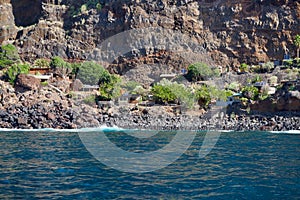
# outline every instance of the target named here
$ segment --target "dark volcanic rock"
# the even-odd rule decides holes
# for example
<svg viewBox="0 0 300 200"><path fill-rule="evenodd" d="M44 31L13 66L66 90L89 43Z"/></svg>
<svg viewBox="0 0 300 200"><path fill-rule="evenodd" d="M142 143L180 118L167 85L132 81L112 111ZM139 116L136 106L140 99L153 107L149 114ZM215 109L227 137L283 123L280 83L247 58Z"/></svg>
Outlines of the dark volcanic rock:
<svg viewBox="0 0 300 200"><path fill-rule="evenodd" d="M190 36L192 41L197 41L198 45L206 49L216 64L224 66L238 66L240 62L257 63L261 61L282 59L284 53L295 54L295 47L293 43L293 37L300 32L300 1L290 0L262 1L253 1L245 0L241 1L219 0L208 1L204 0L196 1L190 0L186 1L178 0L173 1L167 0L156 1L134 0L130 1L114 0L101 0L102 9L98 10L94 8L81 13L80 6L87 2L83 0L60 0L56 1L52 0L2 0L0 10L1 25L0 30L0 41L10 39L14 40L19 47L23 59L32 60L38 57L45 57L49 58L55 55L73 59L86 59L89 53L106 39L121 32L135 28L156 27L179 31ZM159 59L151 59L156 52L146 46L144 50L136 52L143 59L139 60L122 60L114 69L120 73L124 72L128 66L133 67L140 62L160 62ZM169 62L180 64L177 57L172 57ZM20 27L17 33L15 25L24 27ZM137 39L136 43L143 43ZM187 48L190 43L186 42ZM27 26L33 24L36 26Z"/></svg>

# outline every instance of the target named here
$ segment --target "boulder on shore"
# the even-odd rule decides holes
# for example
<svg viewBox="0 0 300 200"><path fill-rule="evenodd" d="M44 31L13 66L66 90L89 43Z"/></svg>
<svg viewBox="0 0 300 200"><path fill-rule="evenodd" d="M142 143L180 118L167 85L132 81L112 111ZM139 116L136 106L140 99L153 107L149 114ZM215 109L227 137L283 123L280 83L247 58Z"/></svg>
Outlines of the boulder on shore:
<svg viewBox="0 0 300 200"><path fill-rule="evenodd" d="M33 90L37 90L40 86L40 80L32 76L24 74L19 74L16 81L15 88L20 91Z"/></svg>

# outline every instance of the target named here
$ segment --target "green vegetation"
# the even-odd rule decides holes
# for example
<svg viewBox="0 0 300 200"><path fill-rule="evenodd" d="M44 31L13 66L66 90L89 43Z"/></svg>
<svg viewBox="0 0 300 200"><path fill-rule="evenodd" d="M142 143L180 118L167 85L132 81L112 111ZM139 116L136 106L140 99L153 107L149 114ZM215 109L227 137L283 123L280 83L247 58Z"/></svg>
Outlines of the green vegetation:
<svg viewBox="0 0 300 200"><path fill-rule="evenodd" d="M291 67L293 66L293 60L291 59L287 60L284 60L283 63L284 66Z"/></svg>
<svg viewBox="0 0 300 200"><path fill-rule="evenodd" d="M50 64L51 69L55 72L54 73L63 78L64 78L72 73L73 69L71 64L67 62L66 62L61 58L57 56L56 56L52 58Z"/></svg>
<svg viewBox="0 0 300 200"><path fill-rule="evenodd" d="M216 69L214 70L206 64L204 63L202 63L198 62L200 63L195 63L188 66L188 72L186 76L190 81L201 81L206 80L212 77L217 76L219 75L219 71Z"/></svg>
<svg viewBox="0 0 300 200"><path fill-rule="evenodd" d="M243 63L241 64L239 70L240 68L240 72L245 73L243 72L248 72L249 70L249 66L245 63Z"/></svg>
<svg viewBox="0 0 300 200"><path fill-rule="evenodd" d="M43 68L49 68L50 66L50 61L49 61L45 59L37 59L36 61L35 59L34 66L34 67Z"/></svg>
<svg viewBox="0 0 300 200"><path fill-rule="evenodd" d="M84 4L82 6L81 4L80 12L83 13L87 11L87 6L88 5Z"/></svg>
<svg viewBox="0 0 300 200"><path fill-rule="evenodd" d="M228 96L231 96L232 94L233 93L229 90L221 90L214 86L212 86L202 85L196 89L195 96L195 97L197 100L200 107L205 108L210 104L212 100L219 100L226 101Z"/></svg>
<svg viewBox="0 0 300 200"><path fill-rule="evenodd" d="M300 78L300 69L294 68L292 69L287 69L286 72L286 77L285 77L286 79L291 81L296 80L299 76Z"/></svg>
<svg viewBox="0 0 300 200"><path fill-rule="evenodd" d="M228 90L221 90L214 86L210 86L204 85L198 86L193 90L185 85L163 79L163 80L155 85L151 90L154 100L158 103L176 103L180 105L184 105L187 108L193 108L197 101L201 109L202 108L207 108L209 104L210 104L212 100L222 100L226 101L227 97L232 95L232 92Z"/></svg>
<svg viewBox="0 0 300 200"><path fill-rule="evenodd" d="M249 83L253 83L260 82L262 81L262 77L258 75L257 75L249 81L251 82Z"/></svg>
<svg viewBox="0 0 300 200"><path fill-rule="evenodd" d="M173 93L171 88L170 87L158 84L156 84L151 90L151 92L153 95L154 100L158 103L164 103L175 102L176 98L176 95Z"/></svg>
<svg viewBox="0 0 300 200"><path fill-rule="evenodd" d="M257 100L259 95L259 91L256 87L252 86L246 86L242 88L242 92L243 96L249 99L253 100Z"/></svg>
<svg viewBox="0 0 300 200"><path fill-rule="evenodd" d="M276 76L271 76L269 79L269 83L272 87L272 85L276 85L278 82L278 77Z"/></svg>
<svg viewBox="0 0 300 200"><path fill-rule="evenodd" d="M0 49L0 69L3 69L8 67L16 63L20 62L20 58L17 50L15 46L10 44L6 45L2 45Z"/></svg>
<svg viewBox="0 0 300 200"><path fill-rule="evenodd" d="M269 87L267 86L263 86L261 89L261 90L258 97L260 101L261 100L264 100L269 97L268 93Z"/></svg>
<svg viewBox="0 0 300 200"><path fill-rule="evenodd" d="M46 81L42 82L41 81L41 85L44 87L48 85L48 82Z"/></svg>
<svg viewBox="0 0 300 200"><path fill-rule="evenodd" d="M89 61L85 62L84 62L78 67L78 71L76 75L76 78L80 80L83 84L92 85L97 85L101 82L108 82L110 78L110 73L100 65L95 62Z"/></svg>
<svg viewBox="0 0 300 200"><path fill-rule="evenodd" d="M85 3L78 7L72 6L70 6L68 13L72 16L74 17L79 14L82 13L84 13L90 9L95 9L99 12L102 8L102 6L99 0L89 0L85 1Z"/></svg>
<svg viewBox="0 0 300 200"><path fill-rule="evenodd" d="M270 72L274 69L274 63L272 62L266 62L268 63L264 63L262 64L260 69L261 73Z"/></svg>
<svg viewBox="0 0 300 200"><path fill-rule="evenodd" d="M300 44L300 35L298 34L295 36L294 43L297 49L297 58L299 59Z"/></svg>
<svg viewBox="0 0 300 200"><path fill-rule="evenodd" d="M90 95L86 97L83 99L83 102L88 105L94 105L96 103L96 99L95 95Z"/></svg>
<svg viewBox="0 0 300 200"><path fill-rule="evenodd" d="M130 93L131 93L139 86L141 85L137 82L133 81L129 81L127 82L126 82L122 84L122 88L129 92Z"/></svg>
<svg viewBox="0 0 300 200"><path fill-rule="evenodd" d="M227 89L232 91L237 92L239 91L241 86L240 83L237 82L234 82L230 83L227 87Z"/></svg>
<svg viewBox="0 0 300 200"><path fill-rule="evenodd" d="M195 95L196 98L201 109L202 108L207 108L211 101L212 100L209 89L207 86L202 86L196 90Z"/></svg>
<svg viewBox="0 0 300 200"><path fill-rule="evenodd" d="M19 74L28 74L29 72L30 66L27 64L15 64L11 66L7 69L6 73L6 77L8 81L12 84L14 84L16 79Z"/></svg>
<svg viewBox="0 0 300 200"><path fill-rule="evenodd" d="M118 75L110 74L109 73L101 77L99 82L100 84L100 89L99 87L100 95L100 100L111 100L111 99L119 97L121 94L121 79Z"/></svg>
<svg viewBox="0 0 300 200"><path fill-rule="evenodd" d="M177 103L181 105L183 105L189 108L192 108L194 104L194 97L191 91L191 89L187 88L183 84L179 84L176 82L172 82L165 79L163 79L151 89L151 92L155 101L158 103Z"/></svg>

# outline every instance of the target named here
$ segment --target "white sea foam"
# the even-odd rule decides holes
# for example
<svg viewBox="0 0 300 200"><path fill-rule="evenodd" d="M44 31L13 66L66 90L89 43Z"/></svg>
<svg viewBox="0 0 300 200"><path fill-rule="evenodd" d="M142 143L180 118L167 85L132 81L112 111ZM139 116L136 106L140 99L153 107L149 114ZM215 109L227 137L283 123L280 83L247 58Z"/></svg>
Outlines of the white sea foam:
<svg viewBox="0 0 300 200"><path fill-rule="evenodd" d="M287 134L300 134L300 130L289 130L287 131L270 131L270 133L280 134L284 134L282 133Z"/></svg>
<svg viewBox="0 0 300 200"><path fill-rule="evenodd" d="M101 125L100 127L91 128L71 129L55 129L51 128L39 129L16 129L0 128L0 132L76 132L90 132L101 131L105 131L109 132L110 131L114 132L123 131L135 131L133 132L139 131L139 129L124 129L116 126L110 127L105 125ZM290 130L286 131L268 131L268 133L277 134L300 134L300 130ZM217 132L227 133L242 132L262 132L260 131L244 131L224 130L217 130ZM151 131L153 130L149 130L141 129L143 132ZM185 130L177 130L180 131L187 131ZM212 130L207 130L210 131ZM202 131L205 132L207 131Z"/></svg>

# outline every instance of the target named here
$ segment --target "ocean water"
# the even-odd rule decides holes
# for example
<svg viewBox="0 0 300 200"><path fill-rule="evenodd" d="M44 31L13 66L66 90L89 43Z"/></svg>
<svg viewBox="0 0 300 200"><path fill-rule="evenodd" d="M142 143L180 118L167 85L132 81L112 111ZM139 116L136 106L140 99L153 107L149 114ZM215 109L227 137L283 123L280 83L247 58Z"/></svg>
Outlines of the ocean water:
<svg viewBox="0 0 300 200"><path fill-rule="evenodd" d="M18 131L1 130L0 135L0 199L300 199L300 132L296 131L288 133L278 132L223 132L212 149L205 157L199 158L199 151L207 133L203 132L197 133L191 145L177 160L166 167L155 171L144 173L132 173L115 170L99 161L87 150L76 131L69 131L59 132L54 130ZM129 136L122 131L106 130L105 135L119 147L127 151L138 152L147 152L154 151L163 147L174 139L176 132L162 132L149 138L142 137L136 138Z"/></svg>

